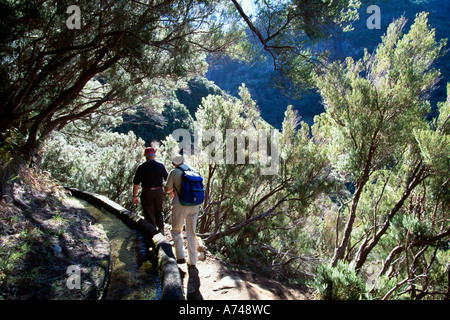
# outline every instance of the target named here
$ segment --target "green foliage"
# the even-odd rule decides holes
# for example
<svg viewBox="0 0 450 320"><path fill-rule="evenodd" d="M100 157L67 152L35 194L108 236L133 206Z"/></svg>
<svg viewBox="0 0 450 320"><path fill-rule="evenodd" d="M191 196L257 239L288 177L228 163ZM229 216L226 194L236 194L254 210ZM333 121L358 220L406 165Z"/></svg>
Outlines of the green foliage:
<svg viewBox="0 0 450 320"><path fill-rule="evenodd" d="M201 173L204 179L206 191L206 200L201 209L198 228L199 234L205 238L205 243L213 246L234 262L240 261L247 266L265 271L270 270L272 261L277 261L273 267L283 265L283 255L273 255L271 249L281 246L283 251L287 247L282 244L289 243L294 255L300 249L310 250L314 245L298 225L304 211L325 188L326 182L322 180L327 160L326 155L316 146L311 138L309 128L305 123L300 123L291 107L287 108L282 130L277 140L275 135L268 139L269 150L273 151L272 142L279 148L278 169L273 175L263 175L260 170L267 166L262 153L249 151L250 141L256 141L258 132L269 132L270 126L261 118L257 107L245 86L240 86L240 99L222 95L210 95L203 100L196 113L195 132L201 139L196 153L185 156L188 163ZM171 136L161 143L160 149L165 162L170 163L172 151L177 152L176 143ZM227 134L231 129L243 131L237 136L245 139L245 151L236 146L238 141L227 140ZM238 163L237 156L242 150L244 155L244 163ZM207 134L215 132L214 138L208 139ZM231 142L234 149L229 149ZM229 243L240 244L235 246Z"/></svg>
<svg viewBox="0 0 450 320"><path fill-rule="evenodd" d="M312 284L317 291L318 291L319 299L328 300L357 300L362 298L364 294L365 285L358 275L356 275L355 269L346 263L341 261L339 261L336 267L332 267L328 264L322 264L317 267L316 276Z"/></svg>
<svg viewBox="0 0 450 320"><path fill-rule="evenodd" d="M434 31L428 29L426 13L417 16L416 22L408 33L402 36L405 19L401 19L390 26L381 44L373 55L366 53L364 58L356 62L348 57L345 64L334 63L327 67L327 72L317 78L317 84L324 100L326 111L316 122L328 138L329 155L338 175L345 174L348 179L355 181L365 179L370 170L384 166L394 153L400 152L404 143L413 139L412 134L415 128L419 129L424 127L424 117L430 106L420 98L436 83L440 72L429 68L431 63L440 56L445 42L436 43L434 39ZM362 75L364 71L367 75L364 79Z"/></svg>
<svg viewBox="0 0 450 320"><path fill-rule="evenodd" d="M185 105L189 112L191 116L195 119L195 114L198 108L202 104L202 99L207 97L209 95L223 95L225 94L222 89L215 85L213 82L209 81L205 78L201 78L197 77L192 79L187 82L187 87L176 90L175 94L178 100L181 104Z"/></svg>
<svg viewBox="0 0 450 320"><path fill-rule="evenodd" d="M270 267L270 262L261 252L257 245L252 244L251 240L257 240L257 237L250 237L253 235L247 230L250 226L242 230L239 237L235 236L224 236L217 244L219 255L223 260L240 267L248 268L260 274L273 275L273 271Z"/></svg>
<svg viewBox="0 0 450 320"><path fill-rule="evenodd" d="M435 173L431 180L431 191L435 197L438 197L442 199L443 203L449 203L450 199L450 193L447 180L450 175L450 106L449 97L446 101L438 104L439 113L429 128L425 129L419 129L414 131L414 136L420 149L421 155L425 163L433 169ZM448 98L450 95L450 82L447 86Z"/></svg>
<svg viewBox="0 0 450 320"><path fill-rule="evenodd" d="M166 100L170 100L164 104L160 113L153 112L149 112L145 108L139 107L137 111L131 114L129 113L122 115L123 123L113 130L120 133L127 133L131 130L148 145L162 141L176 129L186 129L193 133L194 127L195 112L201 103L201 100L211 94L216 95L225 95L225 93L211 82L203 78L198 77L188 81L186 87L180 88L169 94Z"/></svg>
<svg viewBox="0 0 450 320"><path fill-rule="evenodd" d="M375 286L367 293L382 298L406 298L421 299L427 296L430 283L426 280L434 277L428 270L442 267L436 260L437 251L428 247L438 245L440 238L447 239L450 234L448 220L448 191L449 145L445 119L448 115L446 102L439 104L440 115L430 123L425 119L431 104L425 99L428 93L438 81L440 72L432 67L435 60L442 56L446 40L436 41L434 29L429 26L427 13L419 13L411 26L409 32L403 33L407 21L403 17L390 25L380 44L372 55L366 51L363 58L357 61L347 57L345 63L333 62L316 78L326 112L316 117L313 129L317 140L326 151L336 185L336 200L339 207L335 225L335 248L330 267L339 269L339 262L348 262L356 271L374 280ZM328 297L332 297L332 275L324 278L327 285L318 286L318 290ZM349 182L355 187L349 195L339 186ZM346 220L345 228L340 219ZM443 284L433 283L437 288ZM319 271L329 274L327 269Z"/></svg>
<svg viewBox="0 0 450 320"><path fill-rule="evenodd" d="M74 4L68 0L42 4L31 1L1 1L2 14L7 14L1 24L0 29L9 35L1 39L0 95L3 101L0 111L0 138L8 130L14 128L19 130L26 140L21 146L26 157L31 158L33 153L52 131L60 129L70 122L99 111L101 107L111 114L119 104L124 109L137 105L145 105L151 109L161 106L159 98L175 87L179 79L204 74L207 66L204 61L206 53L225 53L237 50L235 44L242 36L242 30L231 20L226 22L227 10L217 1L198 1L188 0L163 2L156 4L152 1L127 2L115 0L111 0L100 3L89 1L78 1L77 5L81 10L82 30L72 30L66 27L67 7Z"/></svg>
<svg viewBox="0 0 450 320"><path fill-rule="evenodd" d="M312 86L311 75L318 57L324 55L323 48L315 45L318 41L326 39L330 36L330 29L346 29L351 28L351 23L358 18L357 11L361 5L360 1L341 0L337 1L322 1L312 0L302 1L293 0L281 2L269 3L263 1L255 1L257 13L253 22L248 17L245 21L255 40L252 44L256 46L262 46L264 53L260 50L261 54L272 61L275 70L279 71L282 80L285 76L298 88L302 86ZM233 1L242 17L246 14L240 11L236 1Z"/></svg>
<svg viewBox="0 0 450 320"><path fill-rule="evenodd" d="M412 241L415 242L428 239L433 235L433 229L431 223L431 221L427 220L421 220L417 217L405 215L398 218L401 218L400 225L397 225L397 227L405 232L408 231L402 235L395 236L398 238L402 237L404 239L399 239L400 243L404 242L407 237L409 237L408 241ZM393 229L395 229L395 222L393 222Z"/></svg>
<svg viewBox="0 0 450 320"><path fill-rule="evenodd" d="M3 143L0 143L0 197L8 193L10 189L11 184L17 176L17 170L24 162L23 158L20 153L20 146L23 142L24 138L20 132L16 129L12 129L6 131L4 135L4 139Z"/></svg>
<svg viewBox="0 0 450 320"><path fill-rule="evenodd" d="M235 60L225 59L211 64L206 75L209 80L213 81L224 90L237 97L240 84L245 82L254 99L258 102L263 118L272 125L278 128L281 126L286 105L292 105L305 122L312 126L314 116L324 112L320 95L313 91L301 91L301 99L293 99L299 88L293 85L291 81L284 79L275 71L271 57L267 54L265 62L243 63ZM386 31L390 23L403 15L407 20L407 26L413 24L416 13L423 11L429 12L429 23L435 30L437 38L446 38L450 32L448 21L448 17L450 10L450 3L437 0L426 1L422 3L412 0L397 0L393 1L379 0L373 0L369 3L365 2L358 11L359 19L352 22L353 30L345 33L333 28L332 34L326 42L319 42L317 47L327 49L332 60L343 59L349 56L356 60L362 58L366 49L370 52L376 49L382 36ZM445 100L446 96L445 88L450 79L450 55L446 55L435 62L436 69L442 71L441 79L438 85L430 94L433 116L437 114L435 108L436 102ZM378 5L381 10L381 29L368 29L366 25L367 18L371 15L366 13L367 5ZM291 73L294 73L295 67L293 63Z"/></svg>
<svg viewBox="0 0 450 320"><path fill-rule="evenodd" d="M143 159L144 142L132 132L125 134L114 133L104 127L90 128L89 123L78 121L66 126L61 132L52 134L43 147L41 165L44 170L48 170L61 184L104 195L124 206L130 208L131 204L130 193L133 176L138 165ZM103 117L102 122L104 126L107 121L108 117Z"/></svg>

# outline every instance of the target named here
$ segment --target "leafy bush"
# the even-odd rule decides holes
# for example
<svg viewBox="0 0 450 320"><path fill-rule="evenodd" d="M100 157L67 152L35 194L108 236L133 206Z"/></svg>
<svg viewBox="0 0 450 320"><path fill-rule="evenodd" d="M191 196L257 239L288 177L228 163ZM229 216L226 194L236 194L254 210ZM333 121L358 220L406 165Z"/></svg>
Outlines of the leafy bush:
<svg viewBox="0 0 450 320"><path fill-rule="evenodd" d="M365 286L360 278L356 274L355 269L344 262L339 261L336 267L332 267L328 264L322 264L317 267L316 273L316 277L313 282L313 285L318 292L320 299L329 300L353 300L360 299L364 291Z"/></svg>
<svg viewBox="0 0 450 320"><path fill-rule="evenodd" d="M103 127L88 131L85 123L79 121L66 127L61 132L53 133L51 138L47 140L43 149L41 163L43 169L49 171L61 184L104 195L124 206L130 208L131 204L131 188L133 176L138 165L143 159L144 142L136 137L132 131L127 134L114 133Z"/></svg>

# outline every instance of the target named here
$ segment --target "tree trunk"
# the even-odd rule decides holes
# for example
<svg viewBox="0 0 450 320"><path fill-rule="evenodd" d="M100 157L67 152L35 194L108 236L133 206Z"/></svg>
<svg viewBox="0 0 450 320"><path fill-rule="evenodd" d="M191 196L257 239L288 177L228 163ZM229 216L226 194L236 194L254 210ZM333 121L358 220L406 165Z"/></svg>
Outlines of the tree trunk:
<svg viewBox="0 0 450 320"><path fill-rule="evenodd" d="M447 292L445 296L444 300L450 300L450 262L448 262L447 265L447 270L446 268L447 274Z"/></svg>
<svg viewBox="0 0 450 320"><path fill-rule="evenodd" d="M347 222L344 233L344 236L341 243L335 250L334 255L331 262L331 267L336 267L338 261L344 257L345 251L349 243L353 226L356 216L356 211L361 194L365 183L360 183L357 188L353 197L352 205L348 221ZM338 230L335 231L338 232Z"/></svg>
<svg viewBox="0 0 450 320"><path fill-rule="evenodd" d="M362 244L359 250L355 266L355 270L360 270L363 265L367 259L369 254L378 243L381 237L385 234L389 227L392 219L403 206L405 202L414 188L422 182L425 177L423 175L425 168L423 167L419 171L415 176L413 180L406 188L402 196L392 209L387 216L387 219L383 226L376 234L368 244L366 241Z"/></svg>

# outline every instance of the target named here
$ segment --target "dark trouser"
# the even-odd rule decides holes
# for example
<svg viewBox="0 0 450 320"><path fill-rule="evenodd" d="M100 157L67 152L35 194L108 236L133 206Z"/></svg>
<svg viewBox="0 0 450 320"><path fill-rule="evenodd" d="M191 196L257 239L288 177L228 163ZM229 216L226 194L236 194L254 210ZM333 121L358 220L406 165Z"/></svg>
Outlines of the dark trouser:
<svg viewBox="0 0 450 320"><path fill-rule="evenodd" d="M164 231L164 220L162 212L163 210L163 198L164 194L162 188L154 190L143 188L141 196L141 202L143 210L144 219L150 223L158 229L163 233Z"/></svg>

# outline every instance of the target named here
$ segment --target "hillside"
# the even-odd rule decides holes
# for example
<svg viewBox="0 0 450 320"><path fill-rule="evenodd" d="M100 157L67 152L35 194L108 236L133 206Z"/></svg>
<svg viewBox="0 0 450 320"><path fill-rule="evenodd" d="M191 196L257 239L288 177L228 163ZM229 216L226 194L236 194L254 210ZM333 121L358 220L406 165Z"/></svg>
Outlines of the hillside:
<svg viewBox="0 0 450 320"><path fill-rule="evenodd" d="M283 118L283 114L287 105L292 104L304 121L312 125L314 116L324 111L320 96L314 92L304 92L299 100L288 91L286 95L273 84L273 79L278 74L274 71L271 59L267 54L265 63L257 63L248 65L235 60L225 59L216 61L209 67L206 78L214 83L227 93L237 97L239 87L243 82L247 86L253 99L256 100L264 119L277 128L280 128ZM435 0L420 1L408 0L396 0L392 1L376 0L369 3L380 6L381 12L381 29L367 29L366 20L370 15L365 12L368 4L359 10L360 19L353 24L354 30L344 33L340 32L332 34L329 40L320 44L330 52L332 59L342 60L349 56L358 59L362 57L365 48L371 53L379 43L389 24L403 15L408 19L408 25L412 24L416 14L422 11L430 12L429 22L436 30L437 39L448 38L450 34L450 27L447 20L450 15L450 2ZM450 79L450 55L448 54L437 61L437 68L441 70L442 78L437 89L432 93L430 99L434 108L437 101L442 101L446 99L446 84Z"/></svg>
<svg viewBox="0 0 450 320"><path fill-rule="evenodd" d="M10 194L0 200L0 300L75 300L96 299L102 296L105 288L105 282L108 272L110 256L110 245L105 231L85 209L74 206L71 202L69 196L59 184L42 173L31 170L23 170L18 174ZM75 265L82 267L83 280L80 284L82 290L70 290L67 285L70 267Z"/></svg>
<svg viewBox="0 0 450 320"><path fill-rule="evenodd" d="M221 59L210 61L210 65L204 79L200 77L189 80L186 88L176 90L172 96L169 103L165 104L161 115L138 112L137 114L124 116L124 123L114 130L118 132L126 133L131 130L149 144L153 141L161 141L176 128L185 128L192 131L192 123L195 119L195 113L203 98L210 94L230 95L238 98L239 87L244 83L247 87L252 98L256 102L264 120L276 128L280 129L287 105L292 105L302 120L311 126L313 122L313 118L324 111L320 95L313 89L306 90L297 95L292 88L279 88L276 83L277 72L274 70L271 58L267 54L265 62L245 63L225 57ZM353 30L348 32L337 32L331 35L328 41L322 42L317 46L326 48L330 54L330 60L344 60L347 56L359 60L363 55L366 48L370 53L376 49L389 24L403 15L408 19L407 27L411 25L417 13L424 11L429 12L429 23L436 31L437 39L449 38L450 30L447 18L450 14L450 3L436 0L419 1L407 0L386 1L382 0L372 1L381 8L381 29L367 29L366 20L370 15L365 12L367 5L359 10L360 19L353 24ZM436 116L436 103L446 99L446 84L450 79L450 53L436 60L435 67L441 71L441 79L435 89L431 92L430 99L432 107L432 116Z"/></svg>

